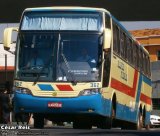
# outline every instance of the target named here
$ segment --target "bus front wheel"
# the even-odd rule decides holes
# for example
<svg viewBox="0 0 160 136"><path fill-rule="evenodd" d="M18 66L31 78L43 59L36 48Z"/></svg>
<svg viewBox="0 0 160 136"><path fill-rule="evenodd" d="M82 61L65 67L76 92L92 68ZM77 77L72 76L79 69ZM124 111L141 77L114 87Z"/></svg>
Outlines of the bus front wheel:
<svg viewBox="0 0 160 136"><path fill-rule="evenodd" d="M116 112L114 107L112 103L111 110L111 116L109 117L103 117L101 118L99 123L98 123L97 127L103 129L111 129L113 124L113 120L115 119Z"/></svg>
<svg viewBox="0 0 160 136"><path fill-rule="evenodd" d="M92 126L91 122L87 121L82 121L78 120L80 121L74 121L73 124L73 128L76 129L91 129L92 127Z"/></svg>
<svg viewBox="0 0 160 136"><path fill-rule="evenodd" d="M43 114L35 113L33 114L34 122L34 128L42 129L44 126L44 118Z"/></svg>

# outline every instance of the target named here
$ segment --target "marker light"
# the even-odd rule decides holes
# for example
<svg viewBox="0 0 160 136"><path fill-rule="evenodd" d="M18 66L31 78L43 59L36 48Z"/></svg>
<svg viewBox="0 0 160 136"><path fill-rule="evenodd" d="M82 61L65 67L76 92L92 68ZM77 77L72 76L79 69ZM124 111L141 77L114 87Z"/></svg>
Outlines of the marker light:
<svg viewBox="0 0 160 136"><path fill-rule="evenodd" d="M13 89L16 93L25 94L31 94L31 91L28 89L24 88L14 87L14 89Z"/></svg>
<svg viewBox="0 0 160 136"><path fill-rule="evenodd" d="M95 95L100 93L99 89L95 88L97 89L88 89L82 90L79 94L79 96L86 96L91 95Z"/></svg>

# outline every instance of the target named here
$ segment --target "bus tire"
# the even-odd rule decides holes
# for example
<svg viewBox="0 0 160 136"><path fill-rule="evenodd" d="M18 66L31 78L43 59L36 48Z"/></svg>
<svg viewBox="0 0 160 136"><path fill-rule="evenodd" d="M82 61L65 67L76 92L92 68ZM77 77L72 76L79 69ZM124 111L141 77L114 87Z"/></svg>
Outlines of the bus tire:
<svg viewBox="0 0 160 136"><path fill-rule="evenodd" d="M114 107L112 103L111 110L111 116L109 117L102 117L100 121L97 126L98 128L105 129L111 129L113 124L113 121L115 118L116 113L114 112L116 112Z"/></svg>
<svg viewBox="0 0 160 136"><path fill-rule="evenodd" d="M128 122L122 122L121 125L120 125L122 130L128 130L132 129L132 124Z"/></svg>
<svg viewBox="0 0 160 136"><path fill-rule="evenodd" d="M36 128L40 129L44 128L44 118L43 114L34 113L33 115L34 121L34 128Z"/></svg>
<svg viewBox="0 0 160 136"><path fill-rule="evenodd" d="M98 125L97 127L103 129L111 129L112 125L112 122L110 117L103 117L101 121Z"/></svg>
<svg viewBox="0 0 160 136"><path fill-rule="evenodd" d="M145 130L150 130L150 124L147 124L145 128L147 129Z"/></svg>
<svg viewBox="0 0 160 136"><path fill-rule="evenodd" d="M73 128L76 129L91 129L92 128L92 124L89 122L75 121L73 123Z"/></svg>
<svg viewBox="0 0 160 136"><path fill-rule="evenodd" d="M143 117L141 113L139 113L138 118L137 124L137 128L135 129L140 130L143 128Z"/></svg>

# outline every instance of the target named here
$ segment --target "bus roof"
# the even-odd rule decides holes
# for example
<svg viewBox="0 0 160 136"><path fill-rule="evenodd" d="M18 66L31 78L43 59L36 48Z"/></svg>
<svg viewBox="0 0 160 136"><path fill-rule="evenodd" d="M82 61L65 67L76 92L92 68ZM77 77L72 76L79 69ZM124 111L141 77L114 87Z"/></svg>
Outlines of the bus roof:
<svg viewBox="0 0 160 136"><path fill-rule="evenodd" d="M30 8L25 9L25 11L64 11L62 10L67 11L94 11L92 12L96 11L107 12L109 14L111 13L105 9L101 8L86 7L79 7L75 6L77 7L73 6L61 6L63 7L59 6L61 7L55 6L51 7L44 7Z"/></svg>

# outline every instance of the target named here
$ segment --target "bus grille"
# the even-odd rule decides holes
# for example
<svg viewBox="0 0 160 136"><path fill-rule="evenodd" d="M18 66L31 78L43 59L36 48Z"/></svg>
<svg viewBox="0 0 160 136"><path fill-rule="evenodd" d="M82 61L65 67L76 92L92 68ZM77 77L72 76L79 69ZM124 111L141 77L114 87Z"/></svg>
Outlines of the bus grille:
<svg viewBox="0 0 160 136"><path fill-rule="evenodd" d="M48 91L46 92L42 91L38 91L32 95L35 95L33 96L46 97L57 97L55 98L62 97L77 97L79 93L80 92L74 91L70 91L72 92L66 91L68 92L64 91Z"/></svg>

